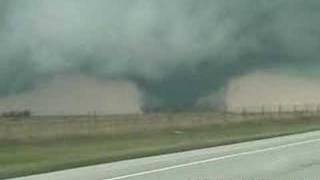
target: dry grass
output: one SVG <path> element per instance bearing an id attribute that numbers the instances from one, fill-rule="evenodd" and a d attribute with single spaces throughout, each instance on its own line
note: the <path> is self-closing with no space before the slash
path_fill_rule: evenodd
<path id="1" fill-rule="evenodd" d="M 59 117 L 35 117 L 28 119 L 0 119 L 0 141 L 6 141 L 29 142 L 43 140 L 58 139 L 62 138 L 79 137 L 88 136 L 117 135 L 144 132 L 149 131 L 153 132 L 165 129 L 185 128 L 196 127 L 222 123 L 226 120 L 221 114 L 215 113 L 180 113 L 178 114 L 163 114 L 141 115 L 129 115 L 107 116 L 81 116 Z"/>
<path id="2" fill-rule="evenodd" d="M 234 115 L 224 115 L 216 113 L 179 113 L 174 114 L 132 115 L 120 116 L 82 117 L 34 117 L 31 119 L 10 120 L 6 119 L 0 119 L 0 179 L 5 178 L 33 174 L 89 165 L 147 156 L 200 148 L 220 145 L 265 138 L 296 133 L 311 131 L 320 129 L 320 119 L 315 116 L 299 116 L 286 114 L 281 116 L 277 115 L 248 115 L 244 116 Z"/>
<path id="3" fill-rule="evenodd" d="M 76 137 L 113 136 L 144 132 L 153 132 L 171 129 L 203 127 L 209 125 L 241 122 L 255 120 L 266 120 L 303 119 L 316 116 L 313 114 L 282 114 L 267 114 L 263 115 L 259 114 L 253 114 L 244 116 L 236 114 L 209 113 L 176 113 L 160 114 L 138 115 L 125 115 L 103 116 L 66 116 L 44 117 L 34 117 L 27 119 L 10 119 L 0 118 L 0 142 L 10 141 L 25 142 L 44 141 L 52 139 L 59 139 Z"/>

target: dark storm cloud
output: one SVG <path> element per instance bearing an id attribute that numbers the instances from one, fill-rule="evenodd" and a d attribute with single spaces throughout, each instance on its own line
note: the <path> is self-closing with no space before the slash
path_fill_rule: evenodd
<path id="1" fill-rule="evenodd" d="M 233 77 L 259 69 L 279 67 L 291 68 L 300 67 L 307 64 L 311 65 L 319 61 L 320 31 L 320 2 L 316 0 L 266 0 L 204 0 L 200 1 L 192 0 L 57 0 L 11 0 L 0 2 L 0 92 L 3 96 L 24 91 L 33 87 L 42 80 L 59 73 L 72 72 L 78 72 L 105 79 L 114 78 L 133 80 L 144 93 L 146 102 L 160 104 L 168 107 L 181 106 L 192 107 L 198 99 L 224 87 Z"/>

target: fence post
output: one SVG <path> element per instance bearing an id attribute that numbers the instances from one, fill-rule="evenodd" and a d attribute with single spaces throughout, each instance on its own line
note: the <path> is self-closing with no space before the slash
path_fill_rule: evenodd
<path id="1" fill-rule="evenodd" d="M 224 104 L 223 111 L 223 119 L 225 122 L 226 118 L 228 111 L 228 107 L 225 105 Z"/>
<path id="2" fill-rule="evenodd" d="M 266 106 L 262 105 L 261 110 L 262 115 L 264 116 L 265 114 L 265 107 Z"/>
<path id="3" fill-rule="evenodd" d="M 282 107 L 281 103 L 278 107 L 278 114 L 281 115 L 282 111 Z"/>
<path id="4" fill-rule="evenodd" d="M 247 111 L 245 107 L 243 107 L 241 111 L 242 115 L 245 116 L 247 115 Z"/>
<path id="5" fill-rule="evenodd" d="M 304 107 L 305 115 L 309 114 L 308 113 L 308 105 L 306 104 L 304 104 Z"/>

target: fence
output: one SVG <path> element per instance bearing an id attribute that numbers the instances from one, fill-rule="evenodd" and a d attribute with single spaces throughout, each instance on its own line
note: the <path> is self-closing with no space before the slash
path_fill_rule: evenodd
<path id="1" fill-rule="evenodd" d="M 190 112 L 168 113 L 135 114 L 127 115 L 111 115 L 103 116 L 94 112 L 79 116 L 33 116 L 26 118 L 17 117 L 13 118 L 8 118 L 4 117 L 0 118 L 0 141 L 10 140 L 8 141 L 31 141 L 39 139 L 58 139 L 72 137 L 97 136 L 110 136 L 151 131 L 156 132 L 162 130 L 172 130 L 199 127 L 211 125 L 252 120 L 264 121 L 275 120 L 280 120 L 303 119 L 307 120 L 310 118 L 300 118 L 303 117 L 311 117 L 312 119 L 320 117 L 320 104 L 308 104 L 304 105 L 284 105 L 240 107 L 228 107 L 218 111 Z"/>
<path id="2" fill-rule="evenodd" d="M 229 106 L 225 108 L 225 112 L 230 113 L 246 115 L 253 114 L 261 114 L 259 115 L 268 114 L 320 114 L 320 104 L 302 104 L 304 105 L 299 104 L 293 105 L 285 105 L 279 104 L 277 105 L 271 105 L 251 106 Z"/>

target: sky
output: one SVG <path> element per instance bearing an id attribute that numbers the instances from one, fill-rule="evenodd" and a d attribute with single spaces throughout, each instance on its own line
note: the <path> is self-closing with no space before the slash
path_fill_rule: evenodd
<path id="1" fill-rule="evenodd" d="M 136 85 L 143 97 L 144 104 L 151 107 L 174 108 L 193 108 L 199 100 L 215 92 L 223 91 L 230 81 L 240 76 L 261 70 L 275 69 L 291 76 L 319 77 L 320 59 L 319 51 L 320 47 L 320 1 L 316 0 L 227 0 L 106 0 L 0 0 L 0 96 L 4 97 L 34 90 L 40 85 L 60 74 L 79 74 L 104 81 L 114 80 L 129 81 Z M 223 96 L 223 92 L 220 97 L 215 97 L 218 103 Z"/>

